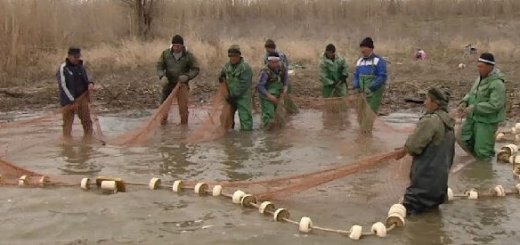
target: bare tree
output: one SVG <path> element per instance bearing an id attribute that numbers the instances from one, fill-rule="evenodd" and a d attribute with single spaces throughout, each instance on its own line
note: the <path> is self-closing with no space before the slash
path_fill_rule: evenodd
<path id="1" fill-rule="evenodd" d="M 135 30 L 138 35 L 143 38 L 148 38 L 151 33 L 152 22 L 154 18 L 155 10 L 154 12 L 154 7 L 155 0 L 120 0 L 126 4 L 133 9 L 134 13 Z"/>

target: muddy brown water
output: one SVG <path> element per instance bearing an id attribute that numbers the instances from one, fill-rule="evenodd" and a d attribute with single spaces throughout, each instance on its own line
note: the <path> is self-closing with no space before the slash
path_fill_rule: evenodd
<path id="1" fill-rule="evenodd" d="M 59 138 L 59 123 L 0 132 L 0 145 L 9 145 L 5 159 L 29 169 L 54 176 L 65 176 L 72 180 L 87 176 L 106 175 L 120 176 L 128 181 L 147 183 L 150 178 L 157 176 L 166 182 L 178 179 L 233 180 L 266 179 L 314 171 L 351 162 L 364 157 L 390 151 L 403 144 L 407 134 L 377 127 L 371 139 L 358 135 L 355 119 L 339 119 L 338 114 L 325 113 L 315 110 L 304 110 L 292 118 L 284 130 L 266 133 L 258 129 L 248 133 L 233 131 L 217 141 L 188 145 L 181 143 L 199 125 L 205 114 L 202 110 L 192 110 L 190 127 L 177 126 L 178 119 L 173 114 L 169 125 L 161 127 L 149 144 L 141 147 L 117 147 L 94 142 L 82 143 L 79 135 L 72 144 L 63 144 Z M 189 192 L 179 195 L 166 190 L 153 191 L 130 186 L 128 192 L 111 195 L 103 195 L 94 191 L 82 192 L 79 188 L 51 188 L 47 189 L 8 187 L 0 188 L 0 244 L 344 244 L 355 243 L 345 236 L 320 232 L 301 234 L 294 225 L 273 222 L 271 217 L 260 215 L 255 209 L 243 209 L 224 198 L 199 197 Z M 400 198 L 406 185 L 406 165 L 396 164 L 371 169 L 274 201 L 278 207 L 288 208 L 294 221 L 308 215 L 316 225 L 347 230 L 354 224 L 362 225 L 367 231 L 374 222 L 385 220 L 387 209 Z M 517 228 L 520 223 L 520 207 L 517 195 L 504 198 L 474 201 L 462 200 L 443 205 L 435 212 L 408 218 L 406 227 L 394 230 L 385 238 L 367 237 L 356 243 L 368 244 L 516 244 L 520 236 Z M 498 183 L 511 189 L 516 183 L 511 174 L 511 166 L 503 164 L 474 162 L 450 178 L 450 185 L 457 193 L 471 187 L 489 189 Z M 150 112 L 129 113 L 100 117 L 104 133 L 109 136 L 116 136 L 139 125 Z M 419 118 L 417 114 L 399 113 L 383 118 L 396 128 L 409 127 Z M 456 163 L 467 161 L 461 152 Z M 74 134 L 81 135 L 80 126 L 76 124 Z M 255 127 L 260 121 L 259 115 L 255 115 Z"/>

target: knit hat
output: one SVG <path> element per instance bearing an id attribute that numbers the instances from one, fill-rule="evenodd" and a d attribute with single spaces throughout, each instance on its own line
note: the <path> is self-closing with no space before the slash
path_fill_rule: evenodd
<path id="1" fill-rule="evenodd" d="M 228 56 L 231 55 L 237 55 L 235 54 L 241 55 L 240 46 L 236 44 L 234 44 L 230 46 L 228 50 Z"/>
<path id="2" fill-rule="evenodd" d="M 183 36 L 181 36 L 177 34 L 173 36 L 172 40 L 172 44 L 177 44 L 184 45 L 184 41 L 182 37 Z"/>
<path id="3" fill-rule="evenodd" d="M 447 108 L 448 104 L 449 104 L 450 94 L 449 89 L 445 87 L 433 87 L 428 90 L 428 97 L 434 102 L 439 105 L 439 107 L 443 108 Z"/>
<path id="4" fill-rule="evenodd" d="M 276 46 L 275 42 L 271 39 L 267 39 L 264 46 L 265 48 L 269 48 L 276 49 Z"/>
<path id="5" fill-rule="evenodd" d="M 68 55 L 81 55 L 81 49 L 77 47 L 69 47 L 68 51 Z"/>
<path id="6" fill-rule="evenodd" d="M 328 44 L 326 47 L 325 51 L 336 52 L 336 47 L 331 43 L 332 44 Z"/>
<path id="7" fill-rule="evenodd" d="M 373 41 L 371 37 L 366 37 L 365 40 L 364 38 L 360 44 L 360 47 L 367 47 L 373 49 L 374 49 L 374 45 Z"/>
<path id="8" fill-rule="evenodd" d="M 482 53 L 478 61 L 482 63 L 483 63 L 494 66 L 495 64 L 495 60 L 493 54 L 489 53 Z"/>

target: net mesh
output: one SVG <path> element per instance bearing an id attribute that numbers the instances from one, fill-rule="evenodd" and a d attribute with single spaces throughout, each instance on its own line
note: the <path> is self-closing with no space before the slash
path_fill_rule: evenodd
<path id="1" fill-rule="evenodd" d="M 234 126 L 234 109 L 225 99 L 228 95 L 228 89 L 226 83 L 221 83 L 219 87 L 218 92 L 211 98 L 212 105 L 207 112 L 207 117 L 202 123 L 202 125 L 198 128 L 186 139 L 185 143 L 189 144 L 193 144 L 201 142 L 210 141 L 214 140 L 223 136 L 227 130 Z"/>

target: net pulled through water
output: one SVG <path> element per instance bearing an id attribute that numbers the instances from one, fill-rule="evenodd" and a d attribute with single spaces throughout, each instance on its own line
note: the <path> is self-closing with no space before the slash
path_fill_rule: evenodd
<path id="1" fill-rule="evenodd" d="M 189 144 L 193 144 L 201 142 L 211 141 L 221 137 L 230 129 L 234 126 L 234 109 L 225 99 L 228 95 L 228 91 L 227 87 L 225 83 L 221 83 L 217 92 L 211 99 L 211 106 L 207 113 L 207 117 L 202 123 L 202 125 L 198 128 L 186 139 L 185 143 Z"/>

